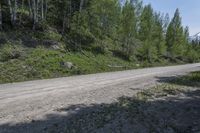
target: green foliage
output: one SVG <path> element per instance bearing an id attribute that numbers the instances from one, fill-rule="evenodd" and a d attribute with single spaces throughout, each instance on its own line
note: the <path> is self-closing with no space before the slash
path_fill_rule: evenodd
<path id="1" fill-rule="evenodd" d="M 151 34 L 153 30 L 153 10 L 151 6 L 152 5 L 149 5 L 145 6 L 142 12 L 140 19 L 140 26 L 139 33 L 139 37 L 141 41 L 150 40 L 152 39 L 152 34 Z"/>
<path id="2" fill-rule="evenodd" d="M 135 8 L 131 3 L 127 1 L 124 6 L 122 10 L 122 12 L 120 20 L 120 24 L 119 35 L 118 39 L 120 44 L 121 44 L 123 54 L 122 53 L 119 55 L 125 55 L 122 57 L 125 57 L 129 59 L 130 57 L 131 56 L 136 53 L 136 48 L 139 44 L 139 42 L 136 38 L 137 32 L 136 26 L 137 22 L 136 21 Z"/>
<path id="3" fill-rule="evenodd" d="M 105 54 L 107 52 L 105 47 L 103 46 L 105 45 L 101 45 L 97 44 L 97 45 L 92 46 L 91 51 L 96 54 Z"/>
<path id="4" fill-rule="evenodd" d="M 157 57 L 156 56 L 157 60 L 158 60 L 163 57 L 164 54 L 165 56 L 166 52 L 166 44 L 164 34 L 164 26 L 165 24 L 163 16 L 160 15 L 160 13 L 155 13 L 154 18 L 154 27 L 152 35 L 154 46 L 155 44 L 155 53 Z"/>
<path id="5" fill-rule="evenodd" d="M 185 45 L 184 43 L 186 36 L 184 36 L 184 31 L 181 23 L 181 19 L 180 14 L 178 9 L 177 9 L 171 22 L 169 25 L 167 32 L 166 39 L 168 49 L 168 53 L 169 52 L 171 56 L 176 57 L 183 56 L 185 49 Z"/>
<path id="6" fill-rule="evenodd" d="M 194 82 L 200 82 L 200 71 L 196 71 L 198 72 L 192 72 L 190 76 L 190 80 Z"/>
<path id="7" fill-rule="evenodd" d="M 40 79 L 53 78 L 57 77 L 81 74 L 87 74 L 100 72 L 111 71 L 121 70 L 133 68 L 135 67 L 135 64 L 121 59 L 113 56 L 110 54 L 94 54 L 90 52 L 84 51 L 81 53 L 74 53 L 72 52 L 68 53 L 64 53 L 60 51 L 52 50 L 41 47 L 37 47 L 39 48 L 33 49 L 26 55 L 26 58 L 9 59 L 4 62 L 0 62 L 0 83 L 13 82 L 31 80 L 36 79 Z M 72 62 L 75 67 L 71 69 L 62 66 L 61 63 L 63 62 Z M 112 66 L 123 66 L 120 68 L 110 67 Z"/>
<path id="8" fill-rule="evenodd" d="M 179 77 L 169 83 L 175 84 L 187 86 L 191 86 L 194 87 L 192 86 L 196 87 L 200 87 L 200 83 L 199 85 L 200 81 L 200 71 L 197 71 L 193 72 L 187 75 Z"/>
<path id="9" fill-rule="evenodd" d="M 71 40 L 71 44 L 74 51 L 78 51 L 88 46 L 92 43 L 93 43 L 95 39 L 94 35 L 90 32 L 88 20 L 88 15 L 86 11 L 82 11 L 81 13 L 77 12 L 74 15 L 72 19 L 71 29 L 69 35 L 69 39 Z"/>
<path id="10" fill-rule="evenodd" d="M 198 62 L 200 60 L 199 53 L 193 49 L 189 47 L 187 53 L 186 51 L 186 56 L 189 62 L 191 63 Z"/>
<path id="11" fill-rule="evenodd" d="M 155 62 L 157 53 L 156 48 L 154 41 L 155 39 L 153 35 L 154 27 L 154 19 L 153 10 L 151 6 L 152 5 L 148 5 L 146 6 L 145 6 L 141 15 L 140 21 L 140 25 L 139 36 L 140 39 L 143 43 L 143 45 L 140 50 L 142 57 L 143 55 L 142 60 L 148 61 L 150 63 Z"/>
<path id="12" fill-rule="evenodd" d="M 151 46 L 153 44 L 147 40 L 143 43 L 143 44 L 138 50 L 140 60 L 145 62 L 146 61 L 149 63 L 153 63 L 155 60 L 157 56 L 156 57 L 156 53 L 157 55 L 155 47 Z"/>
<path id="13" fill-rule="evenodd" d="M 16 45 L 8 43 L 9 44 L 3 44 L 5 45 L 1 48 L 0 53 L 0 61 L 7 61 L 11 59 L 17 59 L 21 57 L 23 53 L 23 50 L 21 46 Z"/>
<path id="14" fill-rule="evenodd" d="M 3 24 L 3 28 L 5 31 L 9 29 L 17 31 L 35 29 L 35 31 L 29 31 L 33 34 L 28 38 L 33 38 L 37 40 L 44 40 L 42 39 L 53 40 L 65 44 L 66 49 L 69 50 L 81 52 L 83 50 L 94 50 L 94 52 L 104 53 L 103 51 L 108 49 L 111 51 L 116 50 L 120 50 L 126 57 L 130 58 L 134 57 L 134 60 L 138 60 L 142 62 L 155 63 L 161 62 L 164 58 L 163 57 L 176 61 L 181 61 L 190 60 L 190 62 L 197 61 L 199 58 L 199 51 L 195 48 L 190 48 L 191 51 L 188 50 L 189 40 L 189 27 L 184 28 L 182 25 L 181 18 L 178 8 L 176 11 L 170 23 L 168 14 L 164 15 L 154 11 L 151 5 L 144 6 L 141 0 L 123 0 L 124 5 L 123 6 L 119 0 L 75 0 L 77 1 L 69 0 L 56 0 L 52 1 L 48 0 L 40 1 L 34 0 L 30 1 L 22 1 L 16 0 L 17 4 L 16 13 L 16 19 L 14 23 L 11 17 L 14 15 L 15 7 L 14 1 L 10 7 L 5 0 L 1 1 L 2 6 Z M 9 9 L 13 9 L 13 12 L 9 13 Z M 38 6 L 34 7 L 34 1 Z M 112 43 L 107 44 L 107 40 Z M 13 40 L 17 40 L 18 36 Z M 35 14 L 33 9 L 36 9 Z M 27 32 L 22 33 L 27 35 Z"/>
<path id="15" fill-rule="evenodd" d="M 116 29 L 118 25 L 120 13 L 120 5 L 118 0 L 100 0 L 102 1 L 96 0 L 91 0 L 90 5 L 88 8 L 88 12 L 89 12 L 91 16 L 90 17 L 90 24 L 91 32 L 98 37 L 103 38 L 107 36 L 109 37 L 113 37 L 115 34 L 117 29 Z"/>

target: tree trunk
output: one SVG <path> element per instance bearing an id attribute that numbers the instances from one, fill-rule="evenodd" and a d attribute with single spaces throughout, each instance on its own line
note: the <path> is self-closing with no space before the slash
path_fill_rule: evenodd
<path id="1" fill-rule="evenodd" d="M 36 18 L 37 20 L 36 16 L 37 18 L 36 13 L 37 12 L 36 9 L 37 11 L 36 6 L 36 0 L 32 0 L 33 4 L 32 2 L 33 10 L 33 30 L 35 30 L 36 25 L 37 21 Z"/>
<path id="2" fill-rule="evenodd" d="M 2 9 L 1 0 L 0 3 L 0 30 L 2 30 Z"/>
<path id="3" fill-rule="evenodd" d="M 48 5 L 48 0 L 45 0 L 45 15 L 44 16 L 46 20 L 47 17 Z"/>
<path id="4" fill-rule="evenodd" d="M 78 29 L 79 34 L 81 34 L 80 31 L 81 33 L 80 29 L 81 25 L 80 18 L 81 20 L 81 15 L 84 3 L 84 0 L 81 0 L 80 3 L 79 13 L 80 13 L 78 16 L 78 26 L 80 26 Z M 79 39 L 79 41 L 78 44 L 79 42 L 78 49 L 79 50 L 83 49 L 81 48 L 82 46 L 82 41 L 80 37 L 78 37 Z"/>
<path id="5" fill-rule="evenodd" d="M 20 14 L 19 23 L 21 25 L 23 15 L 24 7 L 24 0 L 22 0 L 21 7 L 22 13 Z"/>
<path id="6" fill-rule="evenodd" d="M 64 37 L 64 36 L 66 25 L 67 11 L 68 7 L 67 9 L 68 3 L 64 0 L 63 1 L 63 10 L 62 8 L 63 12 L 63 17 L 62 30 L 62 37 Z"/>
<path id="7" fill-rule="evenodd" d="M 17 15 L 17 0 L 14 0 L 14 4 L 13 13 L 13 25 L 15 26 L 16 25 Z"/>
<path id="8" fill-rule="evenodd" d="M 69 1 L 69 5 L 68 10 L 69 8 L 68 14 L 67 25 L 67 29 L 71 29 L 70 28 L 71 21 L 70 20 L 72 16 L 72 0 Z"/>
<path id="9" fill-rule="evenodd" d="M 13 23 L 13 18 L 14 14 L 13 16 L 13 10 L 11 0 L 8 0 L 8 3 L 10 15 L 10 19 L 12 26 L 14 22 Z"/>
<path id="10" fill-rule="evenodd" d="M 64 35 L 65 31 L 66 19 L 66 13 L 64 13 L 63 19 L 62 32 L 62 38 Z"/>
<path id="11" fill-rule="evenodd" d="M 33 12 L 31 2 L 31 0 L 28 0 L 29 10 L 29 15 L 30 19 L 33 19 Z"/>
<path id="12" fill-rule="evenodd" d="M 36 0 L 36 23 L 40 22 L 39 21 L 39 4 L 40 0 Z"/>
<path id="13" fill-rule="evenodd" d="M 41 0 L 41 19 L 44 20 L 44 0 Z"/>
<path id="14" fill-rule="evenodd" d="M 83 8 L 84 2 L 84 0 L 81 0 L 80 3 L 79 11 L 81 12 Z"/>

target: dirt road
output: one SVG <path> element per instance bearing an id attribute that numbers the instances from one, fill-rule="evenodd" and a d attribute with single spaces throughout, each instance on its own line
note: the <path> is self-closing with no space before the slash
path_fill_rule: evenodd
<path id="1" fill-rule="evenodd" d="M 54 79 L 33 81 L 19 83 L 7 84 L 0 85 L 0 133 L 19 133 L 30 133 L 49 132 L 49 127 L 55 126 L 59 124 L 64 125 L 63 121 L 72 112 L 69 110 L 64 111 L 60 111 L 61 108 L 68 108 L 69 106 L 73 106 L 80 105 L 89 106 L 92 104 L 111 103 L 116 101 L 119 97 L 126 96 L 133 96 L 136 92 L 142 88 L 148 87 L 159 83 L 158 81 L 162 77 L 171 77 L 184 74 L 191 71 L 200 70 L 200 63 L 196 64 L 192 64 L 175 66 L 150 68 L 106 73 L 95 74 Z M 80 109 L 78 108 L 74 108 L 75 111 Z"/>

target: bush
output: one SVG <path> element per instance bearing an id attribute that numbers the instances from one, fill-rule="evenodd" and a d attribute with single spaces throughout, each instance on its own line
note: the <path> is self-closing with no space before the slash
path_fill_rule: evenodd
<path id="1" fill-rule="evenodd" d="M 41 21 L 43 22 L 38 22 L 40 23 L 36 24 L 35 30 L 43 32 L 47 30 L 48 29 L 48 25 L 45 21 Z"/>
<path id="2" fill-rule="evenodd" d="M 199 60 L 199 56 L 197 52 L 194 50 L 190 50 L 187 54 L 188 61 L 191 63 L 197 62 Z"/>
<path id="3" fill-rule="evenodd" d="M 194 82 L 200 82 L 200 71 L 195 72 L 191 73 L 190 80 Z"/>
<path id="4" fill-rule="evenodd" d="M 7 44 L 7 39 L 6 35 L 0 32 L 0 47 L 4 45 L 6 42 Z"/>
<path id="5" fill-rule="evenodd" d="M 92 52 L 96 54 L 105 54 L 105 48 L 104 47 L 97 45 L 99 46 L 93 46 L 92 48 Z"/>
<path id="6" fill-rule="evenodd" d="M 3 62 L 7 61 L 11 59 L 16 59 L 20 57 L 21 57 L 21 56 L 23 52 L 23 50 L 21 46 L 14 45 L 10 44 L 5 44 L 7 45 L 4 45 L 2 49 L 0 51 L 0 61 L 4 61 Z"/>
<path id="7" fill-rule="evenodd" d="M 113 55 L 124 60 L 130 61 L 130 57 L 122 51 L 120 50 L 113 50 L 112 53 L 113 51 Z"/>

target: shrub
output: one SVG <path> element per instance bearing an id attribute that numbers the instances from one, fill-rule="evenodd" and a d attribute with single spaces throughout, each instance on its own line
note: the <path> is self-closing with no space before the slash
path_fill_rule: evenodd
<path id="1" fill-rule="evenodd" d="M 0 32 L 0 47 L 4 45 L 7 41 L 6 35 Z"/>
<path id="2" fill-rule="evenodd" d="M 200 71 L 195 72 L 191 73 L 190 80 L 196 82 L 200 82 Z"/>
<path id="3" fill-rule="evenodd" d="M 199 56 L 197 52 L 194 50 L 190 50 L 187 54 L 188 61 L 191 63 L 197 62 L 199 60 Z"/>
<path id="4" fill-rule="evenodd" d="M 9 44 L 5 44 L 7 45 L 4 45 L 2 49 L 0 51 L 0 61 L 4 61 L 3 62 L 7 61 L 11 59 L 16 59 L 20 57 L 21 57 L 23 50 L 21 46 Z"/>
<path id="5" fill-rule="evenodd" d="M 105 54 L 106 52 L 105 47 L 98 45 L 96 45 L 92 47 L 92 52 L 96 54 Z"/>
<path id="6" fill-rule="evenodd" d="M 112 53 L 113 51 L 113 55 L 124 60 L 125 60 L 129 61 L 130 59 L 130 57 L 122 51 L 120 50 L 113 50 Z"/>

